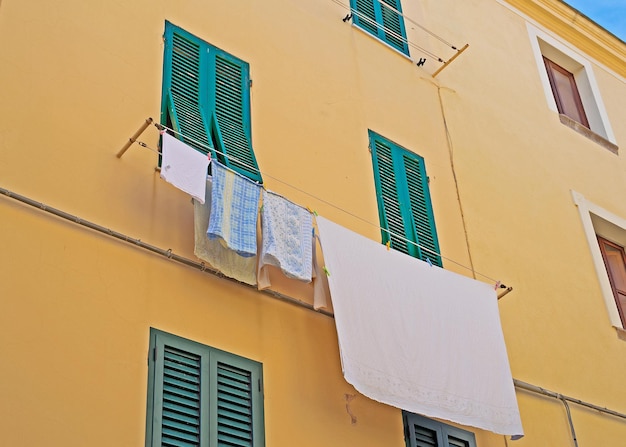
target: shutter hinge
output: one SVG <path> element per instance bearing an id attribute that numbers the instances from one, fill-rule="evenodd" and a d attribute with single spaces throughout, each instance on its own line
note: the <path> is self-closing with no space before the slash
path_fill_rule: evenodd
<path id="1" fill-rule="evenodd" d="M 263 388 L 261 379 L 259 377 L 258 382 L 258 391 L 262 393 L 263 392 Z"/>
<path id="2" fill-rule="evenodd" d="M 156 362 L 157 360 L 157 350 L 155 346 L 153 349 L 153 361 Z"/>
<path id="3" fill-rule="evenodd" d="M 249 81 L 249 87 L 252 87 L 253 83 L 253 81 L 251 78 Z"/>

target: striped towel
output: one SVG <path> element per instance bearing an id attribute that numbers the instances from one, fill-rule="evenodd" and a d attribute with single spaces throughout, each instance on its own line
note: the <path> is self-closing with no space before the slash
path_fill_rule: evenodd
<path id="1" fill-rule="evenodd" d="M 198 200 L 194 200 L 194 237 L 195 241 L 194 250 L 195 255 L 200 259 L 207 262 L 214 268 L 220 271 L 226 276 L 250 285 L 254 285 L 257 283 L 256 276 L 256 256 L 252 257 L 243 257 L 220 243 L 220 239 L 209 239 L 206 235 L 210 217 L 212 190 L 212 179 L 210 176 L 206 182 L 206 201 L 203 205 Z"/>
<path id="2" fill-rule="evenodd" d="M 212 190 L 210 220 L 207 232 L 208 239 L 217 239 L 225 246 L 236 252 L 239 256 L 248 257 L 257 256 L 257 228 L 258 210 L 261 187 L 256 183 L 236 173 L 213 159 L 212 164 L 213 190 Z"/>

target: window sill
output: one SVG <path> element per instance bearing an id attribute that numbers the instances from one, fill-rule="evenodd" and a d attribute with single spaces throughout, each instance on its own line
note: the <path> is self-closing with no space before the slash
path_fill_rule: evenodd
<path id="1" fill-rule="evenodd" d="M 559 116 L 561 123 L 572 129 L 603 147 L 613 153 L 618 155 L 618 146 L 605 138 L 565 115 L 559 113 Z"/>
<path id="2" fill-rule="evenodd" d="M 616 329 L 617 337 L 621 340 L 626 341 L 626 330 L 618 327 L 614 326 L 615 331 Z"/>
<path id="3" fill-rule="evenodd" d="M 373 39 L 379 42 L 385 46 L 413 63 L 414 62 L 410 56 L 410 55 L 394 47 L 390 44 L 376 35 L 373 34 L 367 30 L 362 28 L 354 23 L 351 23 L 352 27 L 355 28 Z"/>

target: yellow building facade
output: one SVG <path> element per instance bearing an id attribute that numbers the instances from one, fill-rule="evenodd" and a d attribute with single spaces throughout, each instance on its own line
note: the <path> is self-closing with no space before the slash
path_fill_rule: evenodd
<path id="1" fill-rule="evenodd" d="M 160 445 L 219 445 L 290 446 L 598 446 L 619 445 L 626 436 L 626 259 L 622 253 L 626 242 L 626 44 L 559 0 L 413 1 L 292 0 L 56 2 L 0 0 L 0 304 L 0 412 L 4 446 Z M 499 312 L 524 433 L 521 439 L 431 418 L 440 438 L 409 439 L 403 411 L 360 395 L 343 377 L 332 305 L 317 309 L 313 286 L 273 275 L 271 288 L 263 291 L 229 277 L 194 254 L 194 208 L 189 195 L 162 179 L 159 122 L 223 162 L 221 152 L 254 154 L 242 171 L 256 172 L 265 187 L 369 239 L 386 242 L 391 202 L 385 202 L 381 148 L 419 163 L 424 207 L 426 230 L 414 229 L 417 245 L 392 236 L 390 246 L 497 288 Z M 162 349 L 169 341 L 196 354 L 199 371 L 227 368 L 225 382 L 203 386 L 236 388 L 233 370 L 250 372 L 251 419 L 221 429 L 213 407 L 198 400 L 203 419 L 196 424 L 180 417 L 181 431 L 202 433 L 185 444 L 181 434 L 169 435 L 154 428 L 167 416 L 155 413 L 168 389 L 158 384 L 176 352 Z M 199 45 L 200 76 L 210 67 L 212 78 L 179 91 L 178 81 L 196 79 L 175 36 Z M 241 102 L 230 109 L 231 93 L 221 87 L 235 89 Z M 223 62 L 238 72 L 236 81 L 218 66 Z M 400 202 L 397 215 L 404 220 L 409 205 Z"/>

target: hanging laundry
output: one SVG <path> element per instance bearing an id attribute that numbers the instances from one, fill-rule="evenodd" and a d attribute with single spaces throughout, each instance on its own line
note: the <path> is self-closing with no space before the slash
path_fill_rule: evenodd
<path id="1" fill-rule="evenodd" d="M 280 268 L 284 275 L 290 278 L 308 282 L 312 281 L 312 258 L 313 234 L 312 215 L 307 209 L 295 204 L 279 195 L 268 191 L 263 191 L 263 203 L 261 215 L 262 229 L 262 239 L 258 271 L 258 285 L 260 290 L 271 286 L 267 266 L 274 266 Z"/>
<path id="2" fill-rule="evenodd" d="M 332 299 L 344 376 L 358 391 L 375 400 L 409 411 L 503 434 L 521 436 L 523 431 L 499 317 L 496 294 L 492 286 L 420 261 L 346 229 L 319 216 L 317 221 Z"/>
<path id="3" fill-rule="evenodd" d="M 313 306 L 316 310 L 324 308 L 325 309 L 329 308 L 328 304 L 329 300 L 328 298 L 329 294 L 328 290 L 329 288 L 327 277 L 322 265 L 320 264 L 320 260 L 317 254 L 317 246 L 316 242 L 320 238 L 316 235 L 314 235 L 312 247 L 313 257 L 313 270 L 312 274 L 313 290 Z"/>
<path id="4" fill-rule="evenodd" d="M 219 239 L 227 247 L 244 257 L 255 257 L 257 253 L 257 228 L 258 210 L 261 186 L 227 168 L 218 162 L 213 160 L 212 171 L 213 183 L 211 213 L 207 234 L 210 239 Z"/>
<path id="5" fill-rule="evenodd" d="M 206 182 L 206 195 L 207 201 L 203 204 L 194 199 L 194 254 L 200 259 L 207 262 L 214 268 L 218 270 L 227 276 L 250 285 L 256 285 L 256 257 L 243 257 L 221 243 L 219 239 L 209 239 L 207 235 L 211 211 L 212 183 L 212 179 L 210 176 Z"/>
<path id="6" fill-rule="evenodd" d="M 201 203 L 205 203 L 205 186 L 209 161 L 208 156 L 196 150 L 169 134 L 165 133 L 162 136 L 162 160 L 160 177 L 181 190 L 189 194 L 195 199 Z"/>

